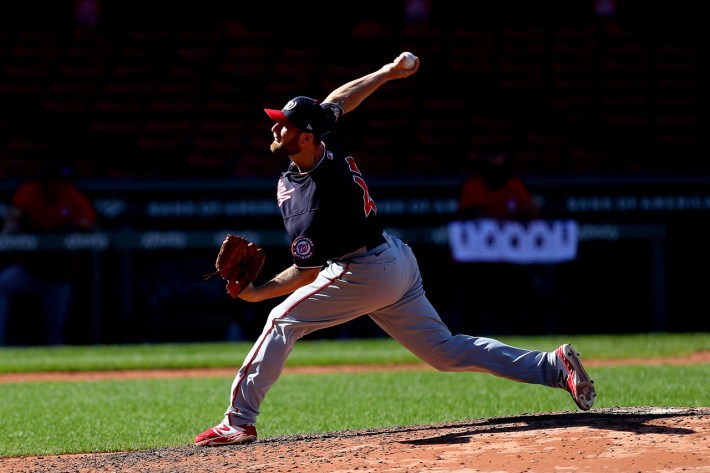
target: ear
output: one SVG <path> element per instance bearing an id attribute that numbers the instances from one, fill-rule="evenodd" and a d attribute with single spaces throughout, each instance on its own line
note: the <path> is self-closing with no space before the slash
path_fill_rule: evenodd
<path id="1" fill-rule="evenodd" d="M 302 145 L 303 145 L 316 142 L 315 137 L 312 133 L 303 131 L 301 134 L 301 136 L 300 140 Z"/>

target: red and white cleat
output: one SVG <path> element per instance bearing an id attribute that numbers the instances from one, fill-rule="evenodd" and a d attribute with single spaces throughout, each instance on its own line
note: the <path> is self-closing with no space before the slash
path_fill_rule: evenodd
<path id="1" fill-rule="evenodd" d="M 584 369 L 579 358 L 579 353 L 573 348 L 571 344 L 565 344 L 556 349 L 556 355 L 561 362 L 564 369 L 560 369 L 559 386 L 568 391 L 579 408 L 583 410 L 589 410 L 593 405 L 596 398 L 596 394 L 592 379 L 588 375 Z"/>
<path id="2" fill-rule="evenodd" d="M 236 444 L 244 443 L 256 439 L 257 433 L 255 426 L 251 425 L 231 426 L 223 421 L 215 427 L 208 429 L 197 436 L 194 441 L 195 444 L 201 446 L 214 446 Z"/>

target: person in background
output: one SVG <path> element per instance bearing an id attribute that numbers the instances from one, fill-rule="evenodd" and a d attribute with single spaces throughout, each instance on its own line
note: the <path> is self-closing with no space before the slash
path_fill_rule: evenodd
<path id="1" fill-rule="evenodd" d="M 97 227 L 97 217 L 92 201 L 75 185 L 73 165 L 59 160 L 51 160 L 43 169 L 38 179 L 22 182 L 13 195 L 4 220 L 3 234 L 50 234 L 94 231 Z M 39 303 L 45 318 L 47 333 L 46 340 L 49 345 L 62 345 L 65 340 L 65 326 L 74 284 L 74 275 L 79 263 L 76 255 L 65 249 L 20 252 L 11 255 L 13 259 L 0 271 L 0 346 L 7 343 L 7 328 L 13 299 L 20 295 L 31 296 Z"/>
<path id="2" fill-rule="evenodd" d="M 531 316 L 531 312 L 542 295 L 542 282 L 533 266 L 507 261 L 475 261 L 471 262 L 453 262 L 453 272 L 460 297 L 458 302 L 459 328 L 464 331 L 479 331 L 484 333 L 509 334 L 513 331 L 524 331 L 535 326 L 535 318 Z M 501 225 L 510 222 L 524 223 L 540 218 L 540 206 L 520 176 L 515 173 L 513 165 L 513 156 L 504 144 L 491 144 L 480 149 L 472 170 L 461 186 L 456 219 L 463 220 L 489 219 L 497 221 Z M 466 296 L 473 290 L 477 295 L 474 313 L 470 309 L 470 301 Z"/>
<path id="3" fill-rule="evenodd" d="M 74 0 L 73 7 L 74 5 L 74 12 L 76 24 L 78 27 L 90 30 L 98 28 L 101 24 L 101 4 L 100 0 Z"/>
<path id="4" fill-rule="evenodd" d="M 458 208 L 458 216 L 463 219 L 480 218 L 487 218 L 499 220 L 528 221 L 539 217 L 539 205 L 529 191 L 522 179 L 514 173 L 511 156 L 504 148 L 491 146 L 482 150 L 479 158 L 474 164 L 474 171 L 464 182 L 460 194 Z"/>

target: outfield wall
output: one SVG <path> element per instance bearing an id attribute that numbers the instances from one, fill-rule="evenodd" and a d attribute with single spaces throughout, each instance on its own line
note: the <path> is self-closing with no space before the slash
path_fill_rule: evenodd
<path id="1" fill-rule="evenodd" d="M 700 275 L 710 261 L 705 242 L 709 234 L 710 188 L 705 179 L 527 179 L 531 190 L 541 202 L 544 222 L 575 222 L 577 243 L 575 258 L 554 262 L 460 264 L 454 261 L 449 243 L 449 224 L 454 221 L 459 180 L 452 178 L 427 181 L 372 180 L 371 188 L 387 230 L 406 239 L 418 253 L 427 292 L 452 330 L 478 334 L 505 333 L 600 333 L 708 330 L 710 323 L 700 314 L 704 287 Z M 265 246 L 268 256 L 263 275 L 272 275 L 289 264 L 288 245 L 274 197 L 274 183 L 267 179 L 244 182 L 79 182 L 94 201 L 100 215 L 101 231 L 93 235 L 0 235 L 0 255 L 6 263 L 13 253 L 64 248 L 81 254 L 85 265 L 72 307 L 68 339 L 76 343 L 98 343 L 249 338 L 257 332 L 272 303 L 249 304 L 228 298 L 219 280 L 203 281 L 202 275 L 211 271 L 215 254 L 226 232 L 245 234 Z M 333 337 L 381 335 L 368 320 L 320 334 Z M 17 320 L 12 327 L 18 341 L 33 343 Z M 13 183 L 4 182 L 2 202 L 8 202 Z"/>

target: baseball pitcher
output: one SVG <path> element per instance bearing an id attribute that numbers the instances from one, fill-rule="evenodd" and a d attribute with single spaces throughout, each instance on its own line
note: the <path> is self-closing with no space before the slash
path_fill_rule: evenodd
<path id="1" fill-rule="evenodd" d="M 293 264 L 261 285 L 248 284 L 237 296 L 244 301 L 255 302 L 286 295 L 285 299 L 271 310 L 263 330 L 246 357 L 231 386 L 229 405 L 221 422 L 195 437 L 196 445 L 211 446 L 248 442 L 257 437 L 256 424 L 262 401 L 282 372 L 288 356 L 297 340 L 310 333 L 367 315 L 387 333 L 422 360 L 438 370 L 488 373 L 515 381 L 566 389 L 581 410 L 591 409 L 596 396 L 592 381 L 583 368 L 575 349 L 567 343 L 550 352 L 531 350 L 510 346 L 493 339 L 461 334 L 452 335 L 426 296 L 415 255 L 406 243 L 384 231 L 379 221 L 375 192 L 368 186 L 365 169 L 360 167 L 356 157 L 342 151 L 334 133 L 342 115 L 352 112 L 369 96 L 390 81 L 408 78 L 419 71 L 420 60 L 403 53 L 379 69 L 336 88 L 321 101 L 302 96 L 295 97 L 280 109 L 265 109 L 266 114 L 273 122 L 271 152 L 276 159 L 283 159 L 288 165 L 278 181 L 276 200 L 289 236 Z"/>

